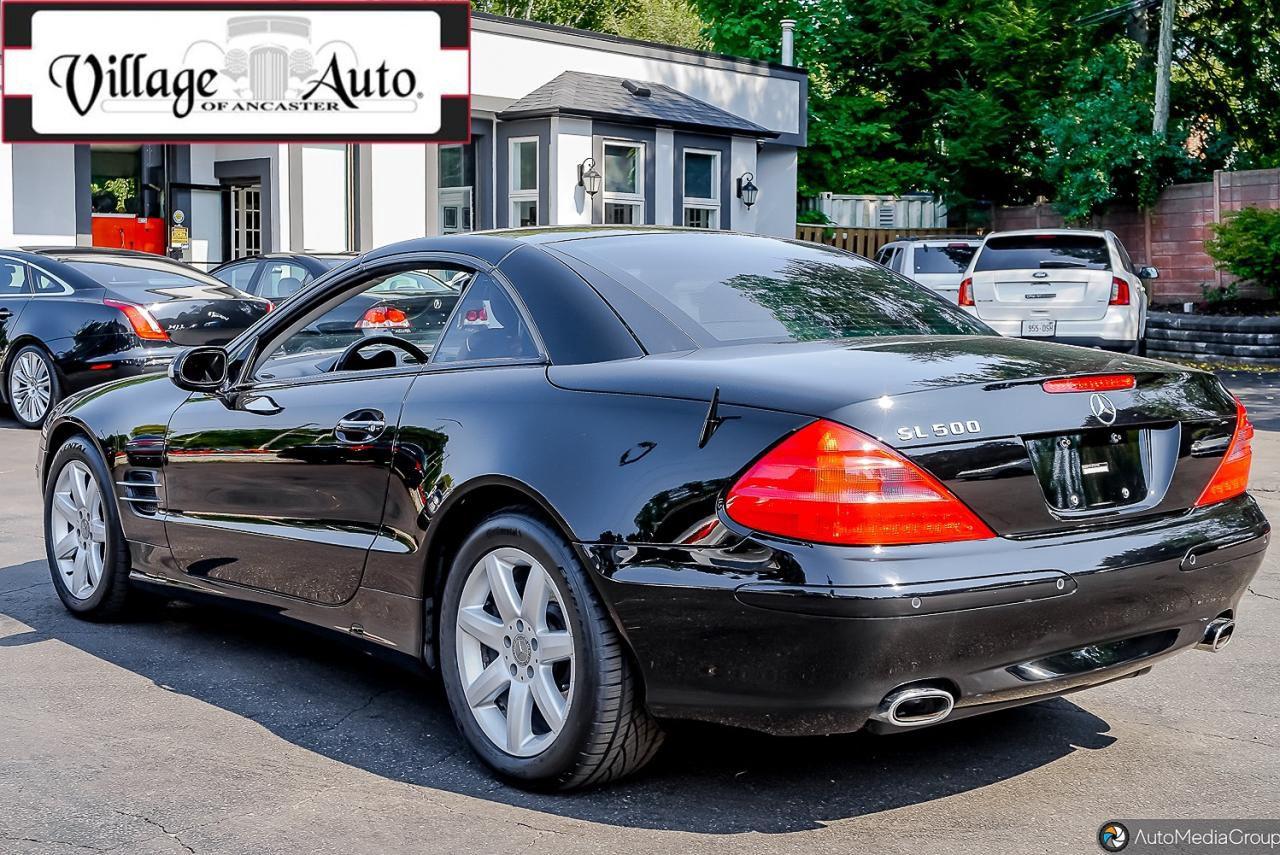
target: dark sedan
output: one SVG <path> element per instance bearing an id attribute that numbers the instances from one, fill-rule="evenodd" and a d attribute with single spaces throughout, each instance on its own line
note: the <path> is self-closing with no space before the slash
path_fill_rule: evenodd
<path id="1" fill-rule="evenodd" d="M 658 229 L 522 231 L 419 240 L 382 248 L 302 291 L 226 347 L 195 347 L 172 364 L 169 377 L 142 377 L 66 401 L 46 424 L 40 458 L 49 564 L 59 598 L 73 614 L 117 618 L 156 594 L 215 597 L 327 628 L 438 669 L 457 723 L 475 752 L 499 774 L 530 787 L 564 789 L 610 781 L 644 766 L 661 744 L 663 719 L 697 719 L 786 734 L 911 730 L 1145 673 L 1152 665 L 1188 648 L 1221 649 L 1231 639 L 1238 602 L 1261 562 L 1271 529 L 1247 490 L 1253 431 L 1243 409 L 1210 373 L 1134 357 L 999 336 L 942 299 L 880 266 L 827 247 L 741 235 Z M 446 270 L 461 294 L 445 322 L 412 329 L 389 326 L 335 347 L 312 347 L 314 326 L 328 314 L 406 274 Z"/>
<path id="2" fill-rule="evenodd" d="M 317 278 L 357 257 L 355 253 L 345 252 L 319 253 L 298 253 L 280 252 L 245 257 L 224 263 L 213 269 L 210 275 L 242 291 L 269 299 L 277 303 L 292 295 Z"/>
<path id="3" fill-rule="evenodd" d="M 117 378 L 162 370 L 183 346 L 227 343 L 270 310 L 271 302 L 253 298 L 183 264 L 156 255 L 120 250 L 59 247 L 0 251 L 0 389 L 0 398 L 9 404 L 16 419 L 26 427 L 40 427 L 52 407 L 66 394 Z"/>

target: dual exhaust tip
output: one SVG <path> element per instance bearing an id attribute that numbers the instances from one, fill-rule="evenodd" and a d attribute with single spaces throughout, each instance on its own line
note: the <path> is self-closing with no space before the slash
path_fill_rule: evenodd
<path id="1" fill-rule="evenodd" d="M 1196 649 L 1212 652 L 1218 652 L 1227 646 L 1231 640 L 1235 627 L 1235 622 L 1232 618 L 1219 617 L 1209 623 L 1200 642 L 1196 644 Z"/>
<path id="2" fill-rule="evenodd" d="M 875 713 L 871 716 L 873 720 L 900 728 L 918 727 L 935 724 L 944 720 L 952 713 L 955 703 L 955 695 L 944 689 L 932 686 L 910 686 L 897 689 L 885 696 Z M 1220 616 L 1209 623 L 1200 642 L 1196 645 L 1197 649 L 1218 653 L 1230 643 L 1235 627 L 1235 620 Z"/>

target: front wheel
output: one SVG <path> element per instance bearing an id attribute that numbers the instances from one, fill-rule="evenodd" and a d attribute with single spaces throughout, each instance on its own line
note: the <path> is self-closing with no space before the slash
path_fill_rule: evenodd
<path id="1" fill-rule="evenodd" d="M 440 624 L 441 667 L 450 707 L 464 737 L 484 762 L 514 783 L 537 789 L 565 790 L 605 783 L 638 770 L 654 756 L 662 740 L 661 730 L 642 704 L 636 675 L 613 625 L 570 545 L 549 526 L 523 511 L 504 511 L 483 521 L 456 554 L 444 588 Z"/>
<path id="2" fill-rule="evenodd" d="M 123 535 L 106 465 L 96 447 L 83 437 L 73 437 L 60 447 L 50 468 L 44 496 L 44 522 L 46 551 L 55 590 L 66 608 L 78 617 L 97 620 L 109 620 L 124 617 L 138 592 L 131 590 L 128 578 L 131 564 L 129 552 Z"/>

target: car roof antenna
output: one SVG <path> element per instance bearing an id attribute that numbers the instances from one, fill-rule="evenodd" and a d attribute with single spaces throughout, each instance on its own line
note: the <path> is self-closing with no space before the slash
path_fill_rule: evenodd
<path id="1" fill-rule="evenodd" d="M 699 435 L 698 448 L 704 448 L 711 437 L 723 422 L 741 417 L 737 416 L 720 416 L 718 412 L 720 392 L 718 385 L 714 390 L 710 400 L 709 407 Z"/>

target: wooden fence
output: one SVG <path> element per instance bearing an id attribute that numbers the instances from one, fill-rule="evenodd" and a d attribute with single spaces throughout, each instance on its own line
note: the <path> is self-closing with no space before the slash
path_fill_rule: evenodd
<path id="1" fill-rule="evenodd" d="M 870 228 L 847 228 L 836 226 L 828 226 L 797 224 L 796 236 L 799 240 L 824 244 L 853 252 L 868 258 L 872 257 L 879 248 L 890 242 L 903 237 L 929 237 L 950 236 L 958 234 L 958 229 L 936 228 L 892 229 Z"/>

